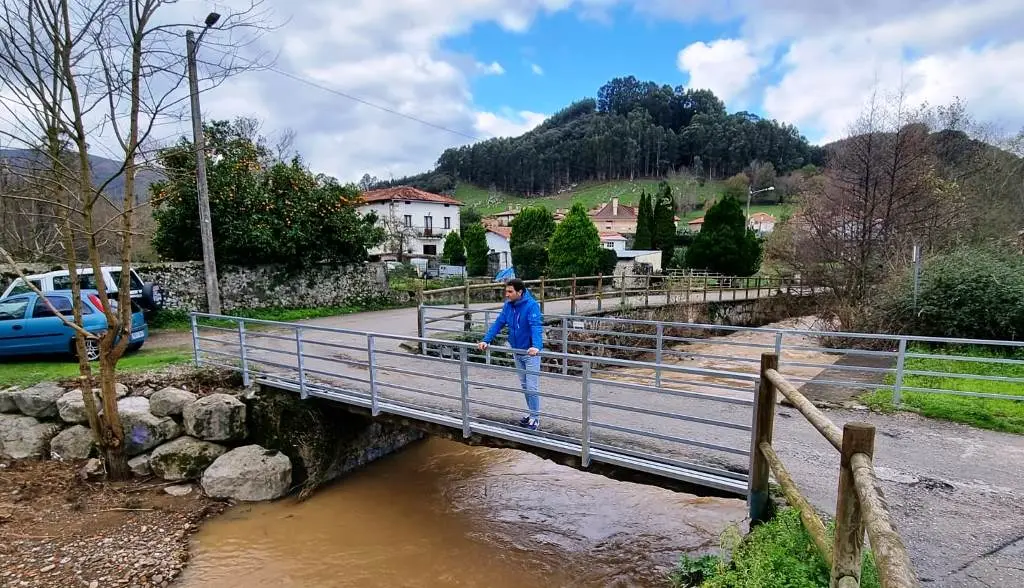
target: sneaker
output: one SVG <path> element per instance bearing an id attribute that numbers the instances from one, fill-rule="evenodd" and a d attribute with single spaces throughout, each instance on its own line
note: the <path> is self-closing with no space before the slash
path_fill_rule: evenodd
<path id="1" fill-rule="evenodd" d="M 532 430 L 539 430 L 539 419 L 534 419 L 528 416 L 523 416 L 518 423 L 519 426 Z"/>

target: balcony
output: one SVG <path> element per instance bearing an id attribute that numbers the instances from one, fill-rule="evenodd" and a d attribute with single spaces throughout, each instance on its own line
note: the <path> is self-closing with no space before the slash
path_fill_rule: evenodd
<path id="1" fill-rule="evenodd" d="M 423 239 L 442 239 L 453 229 L 442 229 L 434 227 L 423 227 L 405 227 L 406 231 L 418 238 Z"/>

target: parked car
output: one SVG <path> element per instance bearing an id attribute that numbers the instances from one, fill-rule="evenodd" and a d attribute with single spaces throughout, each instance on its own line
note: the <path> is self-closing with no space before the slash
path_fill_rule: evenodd
<path id="1" fill-rule="evenodd" d="M 12 356 L 62 354 L 76 355 L 75 344 L 75 330 L 68 326 L 61 317 L 54 313 L 41 297 L 33 292 L 0 298 L 0 356 Z M 81 294 L 82 304 L 82 326 L 91 333 L 101 333 L 107 330 L 108 324 L 98 292 L 94 290 L 83 290 Z M 148 329 L 142 309 L 132 301 L 132 330 L 127 351 L 135 351 L 142 347 L 148 336 Z M 73 316 L 73 292 L 66 290 L 60 291 L 44 292 L 45 296 L 59 313 L 71 321 Z M 86 342 L 87 357 L 91 362 L 99 358 L 99 342 L 89 338 Z M 117 300 L 107 301 L 116 307 Z"/>
<path id="2" fill-rule="evenodd" d="M 141 307 L 148 318 L 162 306 L 162 296 L 158 287 L 151 283 L 145 283 L 133 268 L 130 272 L 130 295 L 132 300 Z M 43 292 L 71 290 L 70 272 L 65 269 L 27 276 L 27 280 Z M 122 271 L 120 266 L 101 266 L 101 271 L 109 298 L 119 298 L 118 291 Z M 81 290 L 96 290 L 97 286 L 92 267 L 83 267 L 77 269 Z M 0 296 L 0 299 L 19 294 L 33 292 L 23 279 L 17 277 Z"/>

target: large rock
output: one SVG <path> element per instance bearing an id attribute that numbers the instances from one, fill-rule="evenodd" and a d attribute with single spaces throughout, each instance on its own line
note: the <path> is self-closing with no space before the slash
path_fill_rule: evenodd
<path id="1" fill-rule="evenodd" d="M 185 430 L 187 434 L 200 439 L 211 441 L 227 441 L 244 439 L 246 435 L 246 405 L 233 396 L 226 394 L 213 394 L 200 399 L 186 407 L 183 412 Z"/>
<path id="2" fill-rule="evenodd" d="M 167 387 L 149 395 L 151 412 L 156 416 L 163 417 L 177 415 L 181 415 L 186 406 L 193 403 L 197 400 L 197 396 L 190 392 L 172 387 Z"/>
<path id="3" fill-rule="evenodd" d="M 157 417 L 150 412 L 149 400 L 143 397 L 126 397 L 117 402 L 125 436 L 126 451 L 129 456 L 133 456 L 143 453 L 181 435 L 181 427 L 172 419 L 168 417 Z"/>
<path id="4" fill-rule="evenodd" d="M 85 403 L 81 389 L 75 389 L 61 396 L 56 403 L 59 415 L 62 420 L 71 424 L 78 424 L 88 422 Z M 100 410 L 102 406 L 101 400 L 99 394 L 94 394 L 97 409 Z"/>
<path id="5" fill-rule="evenodd" d="M 18 410 L 26 415 L 38 418 L 51 418 L 59 416 L 56 401 L 66 392 L 63 388 L 55 383 L 45 382 L 15 393 L 14 397 Z"/>
<path id="6" fill-rule="evenodd" d="M 0 390 L 0 413 L 11 413 L 18 412 L 18 408 L 15 400 L 15 396 L 18 392 L 18 388 L 9 388 L 4 390 Z"/>
<path id="7" fill-rule="evenodd" d="M 184 436 L 156 448 L 152 453 L 149 460 L 149 466 L 154 474 L 168 481 L 175 481 L 199 478 L 207 467 L 228 450 L 221 445 Z"/>
<path id="8" fill-rule="evenodd" d="M 50 442 L 59 431 L 60 426 L 50 423 L 42 423 L 34 417 L 21 415 L 6 415 L 0 415 L 0 456 L 16 459 L 25 459 L 29 458 L 38 459 L 44 458 L 49 455 Z"/>
<path id="9" fill-rule="evenodd" d="M 91 457 L 95 444 L 92 432 L 89 428 L 81 425 L 75 425 L 57 434 L 50 442 L 50 453 L 52 458 L 65 461 L 86 459 Z"/>
<path id="10" fill-rule="evenodd" d="M 133 474 L 140 477 L 144 477 L 150 475 L 151 471 L 149 464 L 149 454 L 143 454 L 128 460 L 128 465 Z"/>
<path id="11" fill-rule="evenodd" d="M 229 498 L 242 501 L 255 501 L 272 500 L 285 495 L 291 486 L 292 464 L 285 454 L 275 451 L 269 451 L 257 445 L 247 445 L 228 452 L 216 459 L 203 475 L 201 483 L 206 495 L 215 498 Z"/>

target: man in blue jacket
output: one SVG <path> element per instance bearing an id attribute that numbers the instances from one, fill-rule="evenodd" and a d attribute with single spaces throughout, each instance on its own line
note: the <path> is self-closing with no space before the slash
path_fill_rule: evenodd
<path id="1" fill-rule="evenodd" d="M 539 395 L 540 351 L 543 347 L 542 315 L 539 304 L 526 289 L 522 279 L 515 278 L 506 282 L 505 293 L 506 301 L 501 312 L 478 346 L 480 350 L 485 350 L 501 330 L 508 326 L 508 346 L 518 351 L 513 353 L 515 364 L 526 399 L 529 414 L 521 419 L 519 424 L 534 431 L 539 428 L 540 399 Z"/>

